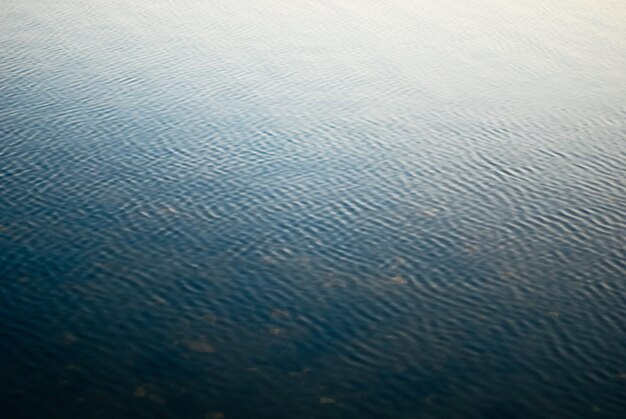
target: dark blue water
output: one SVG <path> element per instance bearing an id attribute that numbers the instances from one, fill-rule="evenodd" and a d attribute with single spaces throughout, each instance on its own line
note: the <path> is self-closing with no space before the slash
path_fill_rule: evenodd
<path id="1" fill-rule="evenodd" d="M 277 0 L 104 0 L 2 0 L 0 18 L 0 417 L 14 418 L 620 418 L 626 410 L 626 9 L 622 1 L 498 0 L 285 1 Z"/>

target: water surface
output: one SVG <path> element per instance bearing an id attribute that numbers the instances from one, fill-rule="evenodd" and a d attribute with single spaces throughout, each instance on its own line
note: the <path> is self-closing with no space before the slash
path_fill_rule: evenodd
<path id="1" fill-rule="evenodd" d="M 0 409 L 6 418 L 407 418 L 619 418 L 626 410 L 626 264 L 625 260 L 626 10 L 622 1 L 542 0 L 319 0 L 315 1 L 245 0 L 103 0 L 3 0 L 0 16 Z"/>

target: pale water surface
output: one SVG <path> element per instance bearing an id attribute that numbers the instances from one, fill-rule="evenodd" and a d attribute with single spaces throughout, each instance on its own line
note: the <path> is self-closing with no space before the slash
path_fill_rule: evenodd
<path id="1" fill-rule="evenodd" d="M 626 216 L 626 4 L 621 0 L 99 0 L 0 0 L 0 416 L 7 418 L 440 418 L 620 418 L 626 410 Z"/>

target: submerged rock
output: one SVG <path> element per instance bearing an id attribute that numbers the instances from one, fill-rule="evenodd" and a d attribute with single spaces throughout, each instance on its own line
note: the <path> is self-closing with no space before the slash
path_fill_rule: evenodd
<path id="1" fill-rule="evenodd" d="M 63 336 L 63 340 L 66 345 L 70 345 L 76 342 L 77 340 L 77 339 L 73 334 L 69 333 L 65 333 Z"/>
<path id="2" fill-rule="evenodd" d="M 464 252 L 471 255 L 476 254 L 479 250 L 478 246 L 469 245 L 464 247 Z"/>
<path id="3" fill-rule="evenodd" d="M 278 327 L 273 327 L 269 329 L 269 333 L 275 336 L 278 336 L 283 334 L 284 332 L 284 330 Z"/>
<path id="4" fill-rule="evenodd" d="M 133 390 L 133 397 L 136 398 L 142 398 L 146 397 L 147 393 L 147 391 L 145 387 L 143 386 L 139 386 Z"/>
<path id="5" fill-rule="evenodd" d="M 146 399 L 150 401 L 155 403 L 162 404 L 166 403 L 165 399 L 164 399 L 159 395 L 157 390 L 155 386 L 151 384 L 144 384 L 135 388 L 133 392 L 133 397 L 135 398 Z"/>
<path id="6" fill-rule="evenodd" d="M 391 279 L 391 281 L 392 283 L 398 285 L 403 285 L 407 284 L 408 281 L 404 278 L 400 276 L 396 276 Z"/>
<path id="7" fill-rule="evenodd" d="M 428 209 L 423 211 L 422 214 L 427 217 L 433 217 L 438 214 L 440 210 L 436 208 L 430 208 Z"/>
<path id="8" fill-rule="evenodd" d="M 290 317 L 290 315 L 288 312 L 278 309 L 273 309 L 271 313 L 272 317 L 279 319 L 286 319 Z"/>

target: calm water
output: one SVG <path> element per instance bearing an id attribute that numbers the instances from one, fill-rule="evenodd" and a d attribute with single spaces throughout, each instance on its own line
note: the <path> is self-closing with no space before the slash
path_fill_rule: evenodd
<path id="1" fill-rule="evenodd" d="M 150 0 L 2 0 L 0 23 L 0 416 L 8 418 L 437 418 L 619 418 L 626 410 L 626 7 L 622 0 L 389 0 Z"/>

